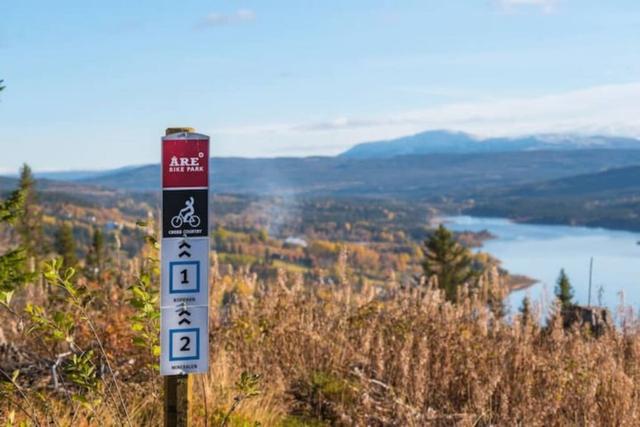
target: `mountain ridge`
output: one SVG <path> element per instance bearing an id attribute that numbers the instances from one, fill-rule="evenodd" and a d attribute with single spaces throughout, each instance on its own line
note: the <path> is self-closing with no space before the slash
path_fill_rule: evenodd
<path id="1" fill-rule="evenodd" d="M 436 154 L 474 154 L 507 152 L 591 150 L 595 149 L 618 150 L 640 150 L 640 139 L 618 136 L 562 134 L 543 134 L 515 137 L 499 137 L 481 138 L 464 132 L 447 130 L 428 130 L 423 132 L 391 139 L 358 143 L 347 150 L 335 156 L 316 156 L 296 157 L 292 156 L 253 158 L 235 156 L 214 158 L 225 162 L 252 161 L 266 162 L 291 161 L 309 161 L 327 159 L 363 159 L 386 158 L 406 156 L 420 156 Z M 131 172 L 143 168 L 154 166 L 154 164 L 144 164 L 140 165 L 130 165 L 104 170 L 83 170 L 35 172 L 35 177 L 61 181 L 74 181 L 83 182 Z M 17 177 L 17 174 L 10 174 L 5 177 Z"/>
<path id="2" fill-rule="evenodd" d="M 427 198 L 437 194 L 457 194 L 487 187 L 521 184 L 640 164 L 640 150 L 585 150 L 572 151 L 544 151 L 396 156 L 392 158 L 367 158 L 363 159 L 338 157 L 281 158 L 269 159 L 211 158 L 210 163 L 212 191 L 219 193 L 331 195 L 377 197 L 408 197 Z M 160 165 L 154 164 L 106 175 L 75 181 L 80 184 L 135 191 L 155 191 L 160 188 Z"/>
<path id="3" fill-rule="evenodd" d="M 467 133 L 445 130 L 430 130 L 415 134 L 392 139 L 359 143 L 338 156 L 346 158 L 387 158 L 406 155 L 423 155 L 445 153 L 456 153 L 461 154 L 526 151 L 555 150 L 562 151 L 588 149 L 640 149 L 640 139 L 616 136 L 561 134 L 544 134 L 516 137 L 500 137 L 480 138 Z"/>

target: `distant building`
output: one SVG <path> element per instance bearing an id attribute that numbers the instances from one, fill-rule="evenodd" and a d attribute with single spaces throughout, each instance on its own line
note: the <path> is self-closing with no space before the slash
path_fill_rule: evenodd
<path id="1" fill-rule="evenodd" d="M 284 244 L 285 246 L 306 248 L 309 244 L 304 239 L 296 237 L 289 237 L 284 240 Z"/>

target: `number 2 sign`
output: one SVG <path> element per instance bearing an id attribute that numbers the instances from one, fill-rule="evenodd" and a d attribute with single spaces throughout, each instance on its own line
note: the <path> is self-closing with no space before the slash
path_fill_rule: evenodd
<path id="1" fill-rule="evenodd" d="M 162 351 L 161 366 L 161 374 L 165 375 L 170 374 L 204 372 L 208 371 L 208 357 L 204 356 L 208 353 L 208 328 L 202 326 L 208 325 L 208 307 L 190 307 L 162 308 L 161 336 L 161 347 Z"/>

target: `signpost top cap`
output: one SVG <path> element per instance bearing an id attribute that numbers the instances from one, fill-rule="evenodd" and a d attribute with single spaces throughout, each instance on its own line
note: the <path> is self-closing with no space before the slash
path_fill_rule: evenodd
<path id="1" fill-rule="evenodd" d="M 195 128 L 189 127 L 169 127 L 171 128 L 167 128 L 165 132 L 165 136 L 178 133 L 190 133 L 195 132 Z"/>
<path id="2" fill-rule="evenodd" d="M 167 128 L 165 132 L 165 136 L 161 139 L 166 140 L 209 140 L 209 136 L 203 134 L 195 133 L 195 129 L 190 127 L 174 127 L 170 128 Z"/>

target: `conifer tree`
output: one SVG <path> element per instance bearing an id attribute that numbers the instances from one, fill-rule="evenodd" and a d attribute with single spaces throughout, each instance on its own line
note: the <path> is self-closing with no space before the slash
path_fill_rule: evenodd
<path id="1" fill-rule="evenodd" d="M 28 272 L 26 254 L 24 248 L 19 246 L 5 253 L 0 256 L 0 292 L 10 292 L 31 280 L 33 275 Z M 6 200 L 0 202 L 0 224 L 13 224 L 21 215 L 24 202 L 24 194 L 20 189 L 16 189 Z"/>
<path id="2" fill-rule="evenodd" d="M 26 251 L 24 247 L 20 246 L 0 255 L 0 300 L 8 301 L 10 295 L 17 287 L 26 283 L 33 278 L 33 274 L 28 272 Z M 22 216 L 26 196 L 23 190 L 19 188 L 12 192 L 10 196 L 5 200 L 0 200 L 0 224 L 15 224 L 16 220 Z M 6 88 L 3 84 L 4 80 L 0 79 L 0 93 Z"/>
<path id="3" fill-rule="evenodd" d="M 105 238 L 103 233 L 100 228 L 94 228 L 92 237 L 92 241 L 87 258 L 87 265 L 91 271 L 92 274 L 102 271 L 104 267 L 105 261 Z"/>
<path id="4" fill-rule="evenodd" d="M 56 236 L 55 247 L 58 254 L 62 256 L 63 260 L 62 269 L 75 268 L 77 264 L 76 246 L 72 228 L 68 222 L 64 222 L 57 231 Z"/>
<path id="5" fill-rule="evenodd" d="M 459 286 L 463 285 L 476 277 L 476 273 L 472 270 L 472 259 L 469 250 L 456 242 L 452 232 L 442 225 L 425 241 L 425 259 L 423 263 L 423 269 L 426 277 L 437 276 L 439 287 L 444 290 L 447 300 L 455 302 L 457 297 L 457 290 Z"/>
<path id="6" fill-rule="evenodd" d="M 568 277 L 563 269 L 561 269 L 559 276 L 557 280 L 557 284 L 555 290 L 556 296 L 560 303 L 562 308 L 567 308 L 573 306 L 573 300 L 574 294 L 572 286 Z"/>
<path id="7" fill-rule="evenodd" d="M 41 212 L 38 206 L 35 188 L 35 181 L 30 167 L 25 163 L 20 170 L 19 190 L 24 194 L 24 201 L 21 214 L 17 219 L 16 230 L 20 236 L 22 245 L 29 257 L 37 257 L 44 253 L 44 233 L 43 233 Z"/>

